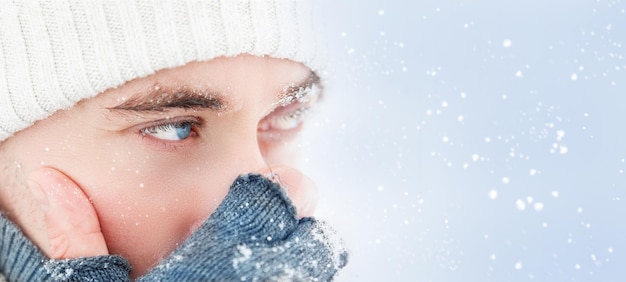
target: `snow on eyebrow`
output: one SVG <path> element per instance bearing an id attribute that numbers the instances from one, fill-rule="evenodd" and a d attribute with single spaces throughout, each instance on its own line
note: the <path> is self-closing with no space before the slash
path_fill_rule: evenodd
<path id="1" fill-rule="evenodd" d="M 285 107 L 295 101 L 305 102 L 307 97 L 309 97 L 312 95 L 321 95 L 322 89 L 320 83 L 320 79 L 315 73 L 311 72 L 309 76 L 304 80 L 306 81 L 296 84 L 291 84 L 284 86 L 281 93 L 277 96 L 278 98 L 274 105 Z"/>

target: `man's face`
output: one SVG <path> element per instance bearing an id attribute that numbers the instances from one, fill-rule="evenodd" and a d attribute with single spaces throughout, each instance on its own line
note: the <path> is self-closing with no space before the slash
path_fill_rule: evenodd
<path id="1" fill-rule="evenodd" d="M 7 149 L 24 175 L 42 166 L 52 167 L 64 173 L 80 185 L 95 207 L 110 253 L 120 254 L 128 258 L 133 266 L 133 277 L 141 274 L 169 253 L 214 211 L 226 194 L 231 183 L 240 174 L 258 171 L 268 165 L 293 165 L 296 143 L 294 139 L 301 127 L 301 122 L 307 111 L 318 99 L 317 78 L 306 66 L 286 60 L 245 56 L 222 58 L 161 71 L 146 78 L 137 79 L 78 104 L 69 110 L 59 112 L 8 140 Z"/>

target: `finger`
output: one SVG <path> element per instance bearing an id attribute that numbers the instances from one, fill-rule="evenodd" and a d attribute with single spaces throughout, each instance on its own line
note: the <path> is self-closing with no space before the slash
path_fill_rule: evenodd
<path id="1" fill-rule="evenodd" d="M 286 192 L 288 196 L 296 208 L 299 218 L 308 217 L 313 216 L 318 200 L 318 193 L 317 188 L 313 181 L 297 169 L 287 166 L 273 166 L 270 168 L 265 168 L 261 170 L 261 173 L 280 185 Z"/>
<path id="2" fill-rule="evenodd" d="M 95 209 L 78 185 L 62 173 L 52 168 L 43 168 L 33 172 L 29 178 L 29 185 L 35 197 L 43 210 L 49 241 L 49 249 L 43 251 L 51 258 L 58 259 L 73 258 L 108 254 L 108 250 L 103 236 Z"/>

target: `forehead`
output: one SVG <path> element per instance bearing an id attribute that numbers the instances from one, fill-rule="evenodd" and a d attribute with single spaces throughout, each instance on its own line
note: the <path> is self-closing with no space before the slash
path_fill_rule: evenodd
<path id="1" fill-rule="evenodd" d="M 133 80 L 117 88 L 109 90 L 96 97 L 101 105 L 105 107 L 112 107 L 143 94 L 161 90 L 165 92 L 182 88 L 200 91 L 212 91 L 228 97 L 238 93 L 246 93 L 254 95 L 254 91 L 273 91 L 278 99 L 282 91 L 317 76 L 310 69 L 302 64 L 288 60 L 265 57 L 258 57 L 245 55 L 234 57 L 223 57 L 204 62 L 193 62 L 183 66 L 159 71 L 150 76 Z"/>

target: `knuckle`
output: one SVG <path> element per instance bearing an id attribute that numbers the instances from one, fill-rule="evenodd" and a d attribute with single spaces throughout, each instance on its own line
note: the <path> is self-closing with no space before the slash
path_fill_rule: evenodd
<path id="1" fill-rule="evenodd" d="M 50 247 L 50 254 L 51 258 L 56 259 L 60 259 L 67 258 L 70 247 L 70 243 L 67 234 L 63 233 L 59 233 L 49 237 Z"/>

